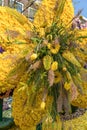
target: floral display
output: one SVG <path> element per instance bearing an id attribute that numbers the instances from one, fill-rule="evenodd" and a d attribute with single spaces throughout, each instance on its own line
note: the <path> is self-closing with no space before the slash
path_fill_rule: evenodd
<path id="1" fill-rule="evenodd" d="M 0 81 L 0 93 L 8 93 L 11 89 L 15 88 L 13 92 L 12 111 L 12 115 L 14 119 L 15 124 L 19 127 L 18 129 L 22 130 L 26 130 L 35 129 L 36 126 L 41 123 L 43 124 L 43 130 L 59 130 L 63 129 L 63 125 L 66 130 L 70 129 L 77 130 L 81 129 L 82 125 L 78 125 L 83 118 L 85 124 L 83 128 L 85 129 L 87 123 L 85 122 L 87 113 L 86 113 L 77 119 L 73 119 L 72 121 L 66 121 L 62 122 L 60 118 L 61 114 L 71 114 L 73 110 L 72 111 L 72 106 L 75 106 L 85 108 L 87 107 L 87 67 L 86 69 L 87 63 L 87 48 L 86 50 L 87 42 L 87 29 L 82 28 L 78 28 L 74 20 L 80 16 L 78 15 L 74 16 L 74 8 L 71 0 L 43 0 L 42 3 L 37 11 L 33 22 L 28 22 L 26 18 L 21 16 L 21 14 L 16 11 L 9 8 L 2 8 L 3 10 L 1 14 L 5 11 L 7 12 L 7 17 L 12 18 L 11 20 L 12 22 L 10 28 L 8 23 L 5 24 L 8 26 L 1 26 L 3 33 L 7 28 L 6 37 L 0 36 L 1 40 L 0 51 L 0 76 L 1 74 Z M 13 33 L 14 28 L 13 26 L 15 21 L 15 27 L 14 36 Z M 17 17 L 21 17 L 20 19 Z M 16 34 L 19 33 L 19 35 Z"/>
<path id="2" fill-rule="evenodd" d="M 78 34 L 77 35 L 83 38 L 80 39 L 82 40 L 78 42 L 80 43 L 78 44 L 81 44 L 83 46 L 87 46 L 87 29 L 86 28 L 84 29 L 78 30 Z"/>
<path id="3" fill-rule="evenodd" d="M 83 93 L 79 93 L 78 98 L 77 96 L 77 100 L 76 98 L 72 103 L 72 104 L 81 108 L 87 108 L 87 71 L 83 73 L 82 71 L 81 73 L 83 82 L 84 81 L 82 85 L 83 87 Z"/>
<path id="4" fill-rule="evenodd" d="M 72 19 L 74 16 L 74 8 L 72 3 L 71 1 L 73 0 L 64 0 L 63 3 L 64 5 L 65 3 L 64 8 L 63 10 L 63 8 L 60 3 L 60 0 L 59 1 L 55 0 L 50 1 L 52 0 L 50 0 L 46 1 L 48 0 L 44 0 L 40 6 L 37 12 L 36 13 L 34 20 L 34 25 L 37 29 L 37 31 L 41 34 L 39 35 L 44 35 L 44 27 L 47 26 L 51 26 L 52 22 L 55 21 L 55 13 L 58 18 L 60 15 L 60 18 L 63 23 L 63 24 L 68 25 L 66 24 L 70 25 L 70 23 L 69 23 Z M 57 7 L 61 6 L 60 8 L 62 9 L 59 11 L 59 8 Z"/>
<path id="5" fill-rule="evenodd" d="M 26 82 L 25 84 L 22 82 L 20 82 L 19 87 L 16 88 L 18 89 L 15 89 L 13 97 L 13 113 L 12 113 L 14 118 L 15 124 L 18 126 L 20 126 L 21 130 L 25 130 L 27 129 L 29 130 L 33 127 L 31 126 L 36 126 L 41 120 L 43 117 L 47 116 L 48 110 L 48 108 L 49 110 L 52 104 L 52 97 L 50 97 L 50 96 L 46 98 L 46 104 L 42 104 L 45 102 L 42 102 L 43 97 L 42 94 L 43 90 L 39 90 L 39 93 L 38 91 L 37 95 L 33 92 L 32 94 L 32 90 L 29 89 L 32 89 L 31 86 L 29 87 L 26 86 L 25 88 Z M 35 99 L 35 103 L 33 104 L 32 105 L 32 101 L 34 101 Z M 17 113 L 19 113 L 19 116 L 17 116 Z"/>
<path id="6" fill-rule="evenodd" d="M 16 84 L 12 84 L 10 81 L 10 84 L 7 80 L 7 77 L 9 73 L 14 67 L 15 66 L 16 66 L 18 58 L 22 58 L 25 54 L 29 52 L 29 51 L 33 46 L 34 45 L 20 44 L 13 44 L 7 45 L 3 44 L 2 50 L 4 50 L 4 52 L 2 53 L 0 53 L 0 76 L 1 74 L 0 79 L 0 93 L 4 92 L 2 93 L 4 93 L 8 90 L 14 88 Z M 26 51 L 26 52 L 23 50 L 24 48 Z"/>
<path id="7" fill-rule="evenodd" d="M 8 94 L 4 95 L 4 97 L 8 96 L 11 89 L 15 88 L 16 84 L 12 84 L 7 81 L 7 79 L 6 79 L 10 71 L 13 69 L 17 62 L 18 58 L 22 58 L 25 54 L 29 52 L 34 45 L 30 44 L 31 45 L 27 44 L 29 40 L 30 31 L 32 27 L 32 23 L 30 23 L 28 19 L 23 15 L 19 13 L 14 9 L 12 9 L 8 7 L 0 7 L 0 24 L 1 28 L 0 33 L 0 94 L 3 93 L 5 94 L 5 92 Z M 1 94 L 0 97 L 1 99 Z M 25 50 L 27 51 L 24 51 Z"/>
<path id="8" fill-rule="evenodd" d="M 25 16 L 19 13 L 14 9 L 12 9 L 8 7 L 1 7 L 0 5 L 0 43 L 4 43 L 2 42 L 6 43 L 6 42 L 8 43 L 13 42 L 17 43 L 20 42 L 24 42 L 24 43 L 26 42 L 25 38 L 26 32 L 31 30 L 32 26 L 32 23 L 30 22 L 29 21 Z"/>
<path id="9" fill-rule="evenodd" d="M 77 18 L 73 21 L 73 26 L 78 29 L 78 31 L 77 35 L 82 38 L 78 41 L 78 45 L 79 43 L 81 47 L 81 50 L 76 52 L 75 55 L 78 55 L 80 61 L 85 69 L 86 69 L 87 61 L 87 54 L 86 56 L 87 52 L 87 32 L 86 34 L 87 30 L 87 25 L 86 27 L 87 23 L 87 20 L 83 17 L 81 16 Z M 83 71 L 85 70 L 81 70 L 81 73 L 82 79 L 84 82 L 83 84 L 82 82 L 83 89 L 83 93 L 79 93 L 79 94 L 76 100 L 73 101 L 72 104 L 79 107 L 86 108 L 87 106 L 86 101 L 87 103 L 87 70 Z M 83 51 L 83 53 L 80 52 Z M 84 48 L 86 49 L 83 49 Z"/>
<path id="10" fill-rule="evenodd" d="M 16 79 L 15 79 L 18 83 L 13 95 L 13 112 L 12 112 L 16 125 L 19 125 L 22 130 L 30 128 L 42 122 L 44 122 L 45 118 L 51 116 L 51 118 L 54 122 L 56 119 L 58 114 L 63 113 L 71 113 L 72 109 L 70 104 L 74 104 L 75 100 L 78 100 L 79 94 L 85 93 L 84 92 L 85 85 L 85 81 L 82 78 L 82 73 L 81 75 L 82 69 L 85 74 L 86 70 L 84 67 L 83 63 L 85 63 L 84 54 L 85 50 L 84 46 L 81 46 L 80 41 L 86 38 L 86 35 L 81 37 L 78 33 L 79 33 L 78 29 L 73 29 L 72 26 L 68 26 L 68 25 L 72 25 L 73 17 L 74 16 L 70 14 L 71 18 L 67 22 L 67 24 L 63 22 L 62 23 L 61 16 L 66 15 L 63 12 L 68 2 L 72 5 L 71 1 L 64 0 L 61 2 L 59 1 L 60 4 L 58 6 L 60 13 L 55 13 L 55 15 L 52 14 L 53 19 L 52 17 L 51 21 L 47 15 L 47 22 L 46 24 L 49 26 L 43 26 L 38 22 L 36 22 L 40 24 L 33 23 L 38 27 L 35 27 L 34 25 L 33 34 L 30 39 L 31 43 L 35 44 L 35 48 L 29 53 L 24 57 L 21 60 L 20 64 L 15 67 L 9 78 L 13 81 L 14 81 L 14 77 L 17 75 Z M 56 2 L 49 4 L 51 1 L 49 0 L 48 2 L 44 0 L 41 6 L 40 7 L 41 11 L 42 9 L 43 4 L 51 5 L 53 9 L 55 6 Z M 42 14 L 44 15 L 43 10 L 41 14 L 40 10 L 39 9 L 36 14 L 35 18 L 37 17 L 34 22 L 39 20 L 39 14 L 43 18 Z M 47 13 L 52 13 L 50 7 L 48 6 L 45 7 L 48 9 Z M 40 29 L 44 31 L 38 32 L 38 29 Z M 45 23 L 43 19 L 42 18 L 41 22 Z M 72 10 L 73 6 L 69 6 Z M 25 68 L 22 70 L 22 74 L 21 72 L 21 68 Z M 81 56 L 78 55 L 78 53 L 81 53 Z"/>
<path id="11" fill-rule="evenodd" d="M 53 123 L 51 122 L 47 123 L 47 119 L 43 124 L 43 130 L 61 130 L 63 128 L 65 130 L 73 129 L 74 130 L 82 130 L 80 129 L 85 130 L 87 129 L 87 112 L 84 113 L 84 114 L 78 117 L 71 120 L 66 120 L 68 121 L 63 122 L 63 125 L 62 123 L 58 117 L 57 116 L 57 121 Z"/>

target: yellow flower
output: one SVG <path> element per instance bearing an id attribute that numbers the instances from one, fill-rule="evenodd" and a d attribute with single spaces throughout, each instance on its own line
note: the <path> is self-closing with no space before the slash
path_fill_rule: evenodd
<path id="1" fill-rule="evenodd" d="M 41 5 L 37 12 L 36 13 L 34 18 L 34 22 L 33 23 L 35 27 L 40 28 L 45 24 L 43 23 L 48 24 L 45 26 L 49 27 L 52 23 L 57 14 L 56 13 L 55 9 L 57 6 L 57 0 L 43 0 Z M 64 25 L 66 25 L 73 19 L 74 15 L 74 9 L 73 5 L 72 0 L 66 0 L 64 8 L 62 13 L 60 17 L 61 20 Z"/>
<path id="2" fill-rule="evenodd" d="M 61 74 L 57 71 L 55 72 L 55 76 L 54 83 L 56 84 L 60 82 L 62 78 Z"/>
<path id="3" fill-rule="evenodd" d="M 49 50 L 50 48 L 51 53 L 56 54 L 57 54 L 60 48 L 60 45 L 58 44 L 53 43 L 53 44 L 48 43 L 47 47 L 48 47 Z"/>
<path id="4" fill-rule="evenodd" d="M 65 82 L 64 87 L 66 90 L 70 90 L 71 84 L 70 82 Z"/>
<path id="5" fill-rule="evenodd" d="M 54 71 L 58 69 L 58 62 L 56 61 L 54 61 L 51 66 L 51 69 Z"/>
<path id="6" fill-rule="evenodd" d="M 37 54 L 33 53 L 30 58 L 31 60 L 35 60 L 37 58 Z"/>
<path id="7" fill-rule="evenodd" d="M 41 109 L 45 109 L 46 102 L 45 104 L 44 100 L 42 103 L 41 101 L 41 107 L 40 105 Z"/>
<path id="8" fill-rule="evenodd" d="M 65 67 L 63 67 L 63 71 L 67 71 L 67 68 Z"/>

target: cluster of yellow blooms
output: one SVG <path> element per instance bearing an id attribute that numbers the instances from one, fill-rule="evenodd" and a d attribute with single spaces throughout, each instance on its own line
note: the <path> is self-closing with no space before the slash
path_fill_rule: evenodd
<path id="1" fill-rule="evenodd" d="M 76 130 L 82 130 L 80 129 L 85 130 L 87 130 L 87 112 L 85 112 L 82 116 L 75 118 L 71 120 L 68 120 L 63 122 L 63 126 L 64 130 L 71 130 L 69 129 Z M 41 129 L 46 130 L 61 130 L 62 126 L 62 123 L 58 118 L 57 122 L 51 123 L 53 122 L 49 122 L 49 125 L 46 120 L 44 123 L 43 124 L 43 128 Z"/>
<path id="2" fill-rule="evenodd" d="M 71 91 L 75 92 L 72 96 L 72 101 L 73 99 L 75 100 L 71 103 L 78 106 L 80 105 L 78 104 L 80 103 L 74 102 L 77 100 L 80 101 L 80 97 L 78 93 L 77 88 L 73 81 L 71 73 L 69 71 L 73 68 L 69 68 L 70 62 L 75 67 L 81 68 L 81 65 L 69 48 L 65 49 L 67 48 L 65 46 L 69 46 L 67 40 L 66 42 L 67 45 L 65 45 L 64 45 L 65 48 L 62 49 L 64 49 L 62 53 L 62 55 L 57 55 L 62 47 L 61 43 L 56 39 L 52 39 L 52 36 L 49 41 L 51 42 L 46 41 L 48 40 L 44 40 L 43 39 L 42 46 L 37 45 L 37 47 L 31 55 L 30 54 L 28 60 L 32 63 L 29 69 L 31 70 L 30 73 L 31 74 L 30 76 L 34 78 L 32 75 L 33 71 L 35 72 L 39 67 L 43 67 L 42 68 L 48 75 L 47 79 L 49 83 L 49 86 L 52 86 L 58 84 L 64 78 L 60 71 L 59 71 L 61 68 L 62 73 L 65 74 L 67 81 L 64 81 L 64 87 L 66 91 L 70 91 L 72 93 Z M 23 80 L 22 82 L 20 81 L 17 87 L 14 92 L 13 97 L 13 105 L 12 103 L 13 109 L 13 115 L 15 123 L 23 130 L 29 129 L 33 126 L 35 126 L 42 121 L 43 117 L 47 116 L 48 108 L 50 103 L 50 109 L 51 107 L 51 99 L 49 95 L 46 99 L 48 101 L 44 102 L 43 103 L 42 96 L 42 90 L 39 90 L 36 92 L 31 92 L 35 90 L 30 90 L 35 88 L 32 83 L 27 86 L 27 85 Z M 53 1 L 49 0 L 48 1 L 44 0 L 41 5 L 35 16 L 34 23 L 33 22 L 34 26 L 38 29 L 35 31 L 39 31 L 41 36 L 44 36 L 46 30 L 44 30 L 44 27 L 47 26 L 49 27 L 52 23 L 55 17 L 55 9 L 57 5 L 56 0 Z M 64 25 L 68 25 L 71 20 L 73 19 L 74 15 L 74 9 L 71 0 L 66 0 L 63 12 L 60 18 L 63 21 Z M 44 77 L 44 73 L 41 75 L 39 75 L 39 79 L 40 77 L 43 83 Z M 84 94 L 82 104 L 79 106 L 83 107 L 84 107 L 83 101 L 87 98 L 85 96 Z M 62 67 L 60 64 L 60 60 L 58 63 L 58 61 L 60 58 L 62 63 L 63 62 Z M 42 49 L 41 52 L 42 50 L 42 55 L 39 51 L 38 48 Z M 59 56 L 59 59 L 55 58 L 56 57 L 55 55 Z M 34 98 L 36 99 L 34 103 L 33 101 L 33 97 Z M 26 82 L 26 78 L 22 77 L 24 81 L 24 78 Z M 46 130 L 46 128 L 46 127 L 42 129 L 45 130 Z M 47 53 L 43 53 L 45 50 L 46 52 Z M 86 88 L 85 85 L 82 87 Z M 47 130 L 49 130 L 49 128 L 48 126 Z M 32 98 L 32 101 L 29 99 Z M 65 128 L 68 128 L 68 124 L 67 127 Z M 46 16 L 44 15 L 45 13 L 46 15 Z M 65 59 L 66 62 L 64 62 Z M 40 71 L 36 72 L 39 73 L 39 72 Z M 79 130 L 78 127 L 77 130 Z M 51 127 L 50 130 L 52 129 Z M 37 48 L 37 52 L 36 50 Z M 40 56 L 40 60 L 39 58 Z M 41 88 L 42 89 L 42 85 Z"/>
<path id="3" fill-rule="evenodd" d="M 8 7 L 0 7 L 0 41 L 1 43 L 5 42 L 4 43 L 8 42 L 17 41 L 17 40 L 21 42 L 26 42 L 24 38 L 26 34 L 27 29 L 28 30 L 30 31 L 32 27 L 32 23 L 30 22 L 29 21 L 25 16 L 19 13 L 15 10 Z"/>
<path id="4" fill-rule="evenodd" d="M 22 43 L 26 43 L 28 42 L 26 38 L 28 34 L 26 33 L 30 33 L 27 31 L 30 31 L 32 27 L 32 23 L 30 22 L 29 21 L 26 17 L 18 12 L 14 9 L 12 9 L 8 7 L 0 7 L 0 28 L 1 26 L 0 31 L 0 47 L 2 47 L 4 51 L 3 53 L 0 53 L 0 93 L 5 92 L 10 89 L 14 88 L 15 86 L 8 83 L 6 79 L 9 73 L 14 67 L 15 66 L 18 59 L 23 57 L 26 53 L 30 51 L 33 46 L 34 45 L 24 44 Z M 26 50 L 26 52 L 23 51 Z M 21 43 L 23 44 L 20 44 Z"/>
<path id="5" fill-rule="evenodd" d="M 71 103 L 75 106 L 77 106 L 81 108 L 87 108 L 87 81 L 84 81 L 83 86 L 82 84 L 83 89 L 83 93 L 81 95 L 79 92 L 79 96 L 78 94 L 77 98 Z"/>
<path id="6" fill-rule="evenodd" d="M 41 35 L 44 35 L 44 26 L 48 27 L 51 26 L 51 25 L 54 20 L 56 12 L 56 8 L 58 8 L 58 5 L 57 0 L 47 0 L 49 1 L 45 0 L 44 0 L 38 10 L 35 15 L 34 22 L 35 23 L 33 23 L 36 28 L 37 28 L 38 32 L 40 32 Z M 65 25 L 66 25 L 71 21 L 74 16 L 74 10 L 73 5 L 71 1 L 72 0 L 66 0 L 63 12 L 62 13 L 60 18 Z"/>
<path id="7" fill-rule="evenodd" d="M 63 24 L 67 25 L 69 24 L 72 25 L 70 23 L 72 19 L 74 16 L 74 9 L 73 5 L 72 0 L 66 0 L 64 7 L 63 13 L 61 15 L 60 19 L 62 20 Z"/>
<path id="8" fill-rule="evenodd" d="M 66 121 L 64 121 L 63 126 L 64 126 L 64 130 L 70 130 L 68 129 L 78 130 L 82 130 L 80 129 L 85 130 L 87 130 L 87 113 L 86 111 L 83 115 L 74 119 Z M 52 123 L 52 121 L 53 120 L 49 119 L 49 124 L 47 118 L 46 120 L 43 124 L 42 129 L 45 130 L 61 130 L 62 124 L 62 123 L 58 118 L 57 122 Z M 10 129 L 8 130 L 21 130 L 21 129 L 17 127 L 14 127 Z M 32 127 L 33 128 L 29 128 L 29 130 L 36 130 L 36 129 Z M 27 129 L 22 129 L 25 130 Z"/>
<path id="9" fill-rule="evenodd" d="M 42 98 L 43 98 L 42 96 L 43 90 L 41 90 L 35 95 L 36 94 L 32 93 L 33 85 L 30 86 L 32 87 L 27 86 L 27 84 L 22 82 L 20 82 L 18 87 L 15 90 L 13 96 L 13 101 L 12 105 L 13 107 L 12 114 L 14 118 L 15 124 L 19 126 L 20 126 L 21 130 L 29 130 L 33 127 L 31 126 L 35 126 L 39 123 L 40 123 L 43 118 L 43 117 L 47 115 L 48 109 L 50 109 L 52 101 L 52 97 L 50 97 L 48 96 L 45 102 L 42 103 Z M 33 98 L 32 96 L 33 94 Z M 33 100 L 35 101 L 32 101 Z"/>
<path id="10" fill-rule="evenodd" d="M 18 59 L 24 57 L 24 55 L 30 51 L 33 46 L 34 45 L 29 44 L 31 45 L 25 44 L 13 44 L 7 45 L 3 44 L 2 46 L 4 50 L 4 52 L 2 53 L 0 53 L 0 93 L 4 92 L 3 93 L 10 89 L 14 88 L 16 86 L 11 84 L 10 85 L 7 81 L 7 78 L 9 73 L 16 65 Z M 24 51 L 25 49 L 26 51 L 26 52 Z"/>
<path id="11" fill-rule="evenodd" d="M 80 41 L 78 42 L 83 48 L 86 44 L 87 46 L 87 29 L 82 29 L 77 31 L 78 33 L 76 34 L 80 37 L 82 37 Z M 83 39 L 83 37 L 84 37 L 84 38 Z"/>
<path id="12" fill-rule="evenodd" d="M 12 111 L 12 115 L 14 118 L 15 124 L 20 127 L 19 130 L 35 130 L 35 126 L 41 122 L 43 122 L 43 118 L 48 116 L 49 113 L 52 109 L 53 98 L 49 94 L 45 95 L 45 101 L 44 98 L 44 89 L 46 88 L 48 93 L 49 88 L 54 87 L 56 93 L 60 91 L 56 91 L 56 86 L 61 84 L 63 80 L 64 91 L 71 93 L 72 99 L 72 104 L 78 106 L 83 107 L 87 107 L 87 82 L 84 82 L 83 86 L 83 90 L 84 94 L 82 95 L 77 91 L 77 87 L 74 83 L 75 79 L 73 76 L 82 66 L 81 61 L 79 62 L 78 58 L 74 55 L 71 41 L 73 38 L 68 33 L 68 31 L 61 33 L 61 37 L 59 37 L 61 30 L 55 30 L 54 27 L 58 27 L 58 23 L 52 28 L 53 30 L 50 31 L 52 35 L 49 35 L 49 29 L 46 36 L 47 31 L 45 27 L 50 27 L 54 21 L 57 16 L 56 12 L 58 7 L 58 0 L 43 0 L 41 5 L 35 16 L 33 24 L 29 22 L 27 18 L 16 11 L 7 7 L 0 7 L 0 20 L 1 30 L 0 37 L 1 45 L 5 51 L 0 54 L 0 93 L 5 92 L 10 89 L 16 87 L 13 94 Z M 19 58 L 25 60 L 28 64 L 29 62 L 28 69 L 24 69 L 24 73 L 20 73 L 18 70 L 20 76 L 17 80 L 17 84 L 13 81 L 7 82 L 8 75 L 11 70 L 16 66 Z M 60 19 L 65 26 L 70 24 L 74 16 L 74 10 L 72 0 L 65 0 L 65 5 L 62 13 Z M 64 122 L 65 129 L 68 130 L 71 124 L 73 130 L 78 130 L 82 129 L 86 130 L 85 128 L 87 125 L 86 120 L 85 122 L 87 113 L 86 112 L 83 116 L 73 120 Z M 17 40 L 18 41 L 26 43 L 26 36 L 28 31 L 32 31 L 33 25 L 37 28 L 36 32 L 40 32 L 40 36 L 45 36 L 43 37 L 35 37 L 36 42 L 37 46 L 31 51 L 34 45 L 28 44 L 17 44 Z M 54 127 L 49 123 L 47 127 L 43 123 L 43 130 L 57 130 L 57 125 L 59 122 L 60 124 L 58 130 L 60 130 L 61 126 L 61 122 L 58 118 L 58 123 L 54 123 Z M 78 30 L 78 36 L 83 36 L 87 34 L 87 30 Z M 87 42 L 87 38 L 79 42 L 83 47 Z M 57 102 L 59 97 L 56 98 L 56 104 Z M 68 36 L 72 38 L 67 40 Z M 10 42 L 15 44 L 6 44 Z M 84 55 L 80 55 L 83 57 L 80 57 L 84 59 Z M 12 79 L 16 79 L 17 74 L 16 76 Z M 77 75 L 80 75 L 79 71 Z M 84 128 L 82 127 L 84 122 Z M 78 54 L 80 52 L 77 52 L 77 56 Z M 83 117 L 83 122 L 81 121 Z M 53 31 L 57 33 L 53 33 Z M 82 124 L 78 125 L 82 122 Z M 60 28 L 55 28 L 58 29 Z M 37 80 L 38 77 L 38 82 Z"/>

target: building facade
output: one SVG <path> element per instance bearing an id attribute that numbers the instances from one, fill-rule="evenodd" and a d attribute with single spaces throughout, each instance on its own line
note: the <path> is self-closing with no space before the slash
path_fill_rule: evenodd
<path id="1" fill-rule="evenodd" d="M 41 3 L 41 0 L 0 0 L 0 6 L 8 6 L 12 8 L 16 8 L 19 12 L 23 14 L 27 17 L 32 20 L 37 9 L 39 4 Z"/>

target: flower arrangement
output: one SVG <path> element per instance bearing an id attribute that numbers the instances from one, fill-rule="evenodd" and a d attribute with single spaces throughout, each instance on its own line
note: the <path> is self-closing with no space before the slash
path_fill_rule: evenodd
<path id="1" fill-rule="evenodd" d="M 50 122 L 54 122 L 58 120 L 61 129 L 61 122 L 59 117 L 60 113 L 72 113 L 71 104 L 73 104 L 79 107 L 78 99 L 83 93 L 83 98 L 85 89 L 86 91 L 87 81 L 83 81 L 82 72 L 87 73 L 86 69 L 84 67 L 85 62 L 86 64 L 86 59 L 87 55 L 85 47 L 86 45 L 84 41 L 87 39 L 87 34 L 83 35 L 84 30 L 80 31 L 72 27 L 72 23 L 74 19 L 74 9 L 71 0 L 56 0 L 50 1 L 43 0 L 41 5 L 35 16 L 34 22 L 32 24 L 28 24 L 33 26 L 33 31 L 29 32 L 29 38 L 26 37 L 27 43 L 33 43 L 32 48 L 29 44 L 29 49 L 27 44 L 26 48 L 22 46 L 23 48 L 24 55 L 18 51 L 19 53 L 18 59 L 15 65 L 10 69 L 6 68 L 6 71 L 2 72 L 7 74 L 5 80 L 1 80 L 6 82 L 6 87 L 2 87 L 2 83 L 0 87 L 0 92 L 4 92 L 13 86 L 17 86 L 16 87 L 13 94 L 13 101 L 12 105 L 13 109 L 12 113 L 14 118 L 15 124 L 20 127 L 21 130 L 32 129 L 32 125 L 35 128 L 36 125 L 42 122 L 48 118 Z M 8 49 L 13 56 L 14 53 L 13 49 L 17 45 L 12 44 L 12 48 Z M 18 20 L 18 14 L 17 16 L 15 12 L 14 17 Z M 22 25 L 26 22 L 19 21 Z M 2 58 L 5 53 L 4 51 L 1 55 Z M 44 18 L 45 10 L 47 14 Z M 12 60 L 7 62 L 10 63 L 14 61 Z M 84 102 L 80 107 L 84 106 Z M 84 42 L 84 45 L 80 44 Z M 19 46 L 16 48 L 19 50 Z M 11 15 L 14 14 L 10 12 Z M 8 87 L 9 84 L 11 87 Z M 80 35 L 82 32 L 82 36 Z M 30 29 L 31 30 L 31 26 Z"/>
<path id="2" fill-rule="evenodd" d="M 43 124 L 43 128 L 42 126 L 43 130 L 61 130 L 63 128 L 65 130 L 73 129 L 74 130 L 80 130 L 81 129 L 86 130 L 87 128 L 87 119 L 86 121 L 87 117 L 86 119 L 87 115 L 87 112 L 84 113 L 84 114 L 77 118 L 75 118 L 71 120 L 64 121 L 62 125 L 62 123 L 59 118 L 58 118 L 56 122 L 50 123 L 49 121 L 49 124 L 46 120 Z"/>
<path id="3" fill-rule="evenodd" d="M 72 25 L 73 18 L 71 19 L 70 17 L 70 20 L 67 24 L 62 22 L 61 18 L 61 14 L 63 14 L 63 10 L 66 4 L 72 1 L 62 0 L 64 1 L 59 1 L 60 4 L 58 5 L 59 9 L 59 13 L 57 10 L 57 14 L 53 15 L 52 22 L 50 18 L 51 24 L 47 18 L 48 24 L 42 27 L 42 23 L 38 25 L 39 24 L 34 24 L 33 35 L 34 36 L 31 36 L 30 40 L 35 46 L 35 48 L 28 54 L 23 58 L 21 60 L 20 64 L 16 66 L 10 75 L 10 79 L 14 81 L 14 76 L 17 75 L 17 87 L 13 95 L 13 115 L 15 123 L 20 126 L 21 129 L 26 129 L 30 127 L 31 129 L 32 125 L 36 126 L 39 123 L 44 121 L 46 117 L 52 116 L 51 117 L 53 122 L 54 121 L 56 120 L 58 114 L 63 113 L 71 113 L 72 110 L 71 107 L 72 102 L 76 100 L 79 94 L 81 94 L 84 92 L 83 87 L 84 81 L 82 78 L 81 71 L 85 72 L 86 73 L 83 63 L 85 63 L 84 54 L 86 52 L 84 46 L 82 47 L 79 43 L 79 41 L 80 43 L 82 38 L 86 38 L 87 36 L 86 35 L 81 37 L 78 33 L 78 29 L 73 29 L 71 25 Z M 42 7 L 44 3 L 45 4 L 49 3 L 52 1 L 47 1 L 49 2 L 45 3 L 45 0 L 44 0 L 42 5 L 40 8 L 42 11 Z M 40 14 L 38 10 L 36 16 L 37 18 L 36 22 L 37 21 L 39 20 L 38 15 Z M 55 3 L 49 5 L 53 7 L 56 2 L 53 1 Z M 21 72 L 21 68 L 25 68 L 22 70 L 22 74 Z M 42 19 L 41 22 L 45 23 Z M 78 53 L 82 55 L 80 57 Z M 43 11 L 42 12 L 41 17 L 42 17 Z"/>

